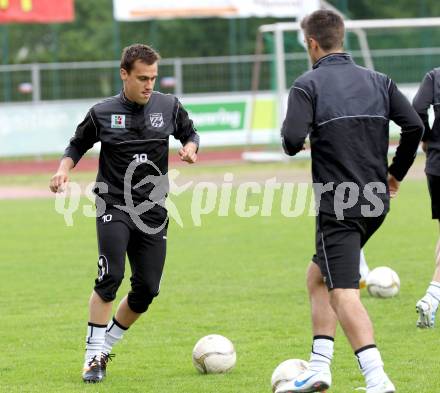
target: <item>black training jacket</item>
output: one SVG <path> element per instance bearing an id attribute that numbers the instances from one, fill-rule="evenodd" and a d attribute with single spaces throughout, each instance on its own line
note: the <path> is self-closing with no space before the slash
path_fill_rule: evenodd
<path id="1" fill-rule="evenodd" d="M 314 64 L 313 69 L 299 77 L 294 83 L 289 94 L 287 114 L 282 127 L 281 133 L 284 150 L 288 155 L 294 155 L 303 148 L 305 138 L 309 135 L 311 145 L 312 171 L 315 193 L 317 183 L 330 184 L 332 189 L 322 195 L 319 211 L 330 214 L 335 214 L 335 197 L 336 187 L 346 182 L 356 185 L 359 189 L 359 197 L 353 206 L 344 211 L 346 217 L 358 217 L 365 216 L 363 206 L 374 206 L 371 195 L 367 198 L 365 185 L 372 183 L 381 183 L 383 187 L 376 187 L 372 193 L 383 202 L 382 215 L 389 211 L 389 195 L 387 181 L 388 172 L 394 175 L 399 181 L 403 179 L 414 160 L 419 142 L 423 134 L 423 125 L 418 115 L 390 78 L 383 74 L 356 65 L 349 54 L 343 53 L 334 53 L 323 57 Z M 389 145 L 389 120 L 396 122 L 402 129 L 400 143 L 391 165 L 388 166 L 387 154 Z"/>
<path id="2" fill-rule="evenodd" d="M 147 212 L 147 218 L 153 221 L 162 222 L 166 214 L 164 202 L 168 188 L 168 168 L 169 138 L 171 134 L 184 145 L 190 141 L 199 145 L 199 137 L 187 112 L 175 96 L 154 92 L 146 105 L 139 105 L 128 100 L 122 91 L 120 94 L 104 100 L 93 106 L 78 127 L 65 152 L 64 157 L 70 157 L 76 165 L 85 152 L 97 142 L 101 142 L 98 173 L 95 193 L 109 205 L 127 206 L 132 207 L 146 201 L 153 201 Z M 106 187 L 101 187 L 97 183 L 104 183 Z"/>
<path id="3" fill-rule="evenodd" d="M 425 132 L 423 140 L 427 142 L 427 148 L 426 173 L 431 175 L 440 176 L 440 68 L 435 68 L 426 74 L 413 101 L 413 106 L 423 121 L 425 128 Z M 428 115 L 428 109 L 431 105 L 433 106 L 435 118 L 432 128 L 430 127 Z"/>

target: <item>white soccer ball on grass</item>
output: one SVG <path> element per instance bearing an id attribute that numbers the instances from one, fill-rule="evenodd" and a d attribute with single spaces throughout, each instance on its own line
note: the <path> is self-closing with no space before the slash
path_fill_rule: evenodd
<path id="1" fill-rule="evenodd" d="M 395 271 L 388 267 L 378 267 L 370 271 L 367 277 L 366 284 L 367 289 L 370 295 L 374 297 L 385 298 L 389 298 L 394 296 L 398 294 L 400 287 L 400 281 L 399 277 Z"/>
<path id="2" fill-rule="evenodd" d="M 225 373 L 231 370 L 236 364 L 236 352 L 234 346 L 230 340 L 225 337 L 220 335 L 213 334 L 201 338 L 196 344 L 193 350 L 192 355 L 193 364 L 200 373 L 207 374 Z"/>
<path id="3" fill-rule="evenodd" d="M 300 359 L 289 359 L 284 361 L 277 366 L 274 371 L 271 378 L 271 384 L 273 392 L 282 384 L 292 380 L 296 378 L 305 371 L 307 370 L 308 366 L 308 362 Z"/>

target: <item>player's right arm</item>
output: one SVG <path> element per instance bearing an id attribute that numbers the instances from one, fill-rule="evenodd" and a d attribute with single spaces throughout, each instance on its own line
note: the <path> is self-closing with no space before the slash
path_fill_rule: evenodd
<path id="1" fill-rule="evenodd" d="M 426 148 L 426 143 L 430 138 L 432 131 L 429 123 L 428 108 L 433 104 L 434 98 L 434 85 L 433 76 L 432 72 L 428 72 L 425 76 L 419 88 L 417 93 L 414 98 L 412 103 L 414 108 L 422 120 L 425 128 L 425 132 L 422 139 L 423 143 L 424 151 Z"/>
<path id="2" fill-rule="evenodd" d="M 49 187 L 51 191 L 55 193 L 60 192 L 64 190 L 65 184 L 67 184 L 69 180 L 69 175 L 70 171 L 75 165 L 73 161 L 70 157 L 64 157 L 61 161 L 57 171 L 53 177 L 51 178 Z"/>
<path id="3" fill-rule="evenodd" d="M 428 111 L 429 107 L 433 104 L 434 94 L 434 87 L 433 76 L 431 73 L 427 73 L 424 78 L 413 100 L 413 106 L 416 111 L 422 120 L 424 124 L 425 128 L 425 133 L 423 137 L 423 142 L 430 138 L 431 130 L 429 123 Z"/>
<path id="4" fill-rule="evenodd" d="M 313 104 L 311 96 L 304 88 L 294 85 L 291 89 L 289 94 L 287 114 L 282 126 L 281 133 L 282 145 L 285 153 L 291 156 L 295 155 L 304 148 L 305 140 L 312 126 L 313 120 Z"/>
<path id="5" fill-rule="evenodd" d="M 99 139 L 99 132 L 97 120 L 92 107 L 85 118 L 78 126 L 75 133 L 66 149 L 57 171 L 53 177 L 51 178 L 49 187 L 52 192 L 58 192 L 63 191 L 64 188 L 69 179 L 69 173 L 76 165 L 81 158 Z"/>

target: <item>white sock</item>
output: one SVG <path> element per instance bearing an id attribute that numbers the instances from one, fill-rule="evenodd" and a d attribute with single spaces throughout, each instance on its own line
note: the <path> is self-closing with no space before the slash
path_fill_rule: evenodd
<path id="1" fill-rule="evenodd" d="M 103 346 L 102 352 L 110 354 L 113 346 L 123 338 L 123 334 L 128 328 L 122 326 L 114 317 L 109 323 L 106 330 L 105 334 L 105 338 Z"/>
<path id="2" fill-rule="evenodd" d="M 330 365 L 333 357 L 334 347 L 334 338 L 327 336 L 315 336 L 313 340 L 312 350 L 309 362 L 309 369 L 313 371 L 325 371 L 330 372 Z"/>
<path id="3" fill-rule="evenodd" d="M 375 345 L 371 345 L 364 347 L 355 352 L 361 371 L 365 378 L 367 388 L 374 386 L 380 383 L 386 376 L 383 366 L 384 366 L 381 356 L 379 351 Z"/>
<path id="4" fill-rule="evenodd" d="M 435 281 L 432 281 L 429 286 L 427 290 L 427 294 L 428 294 L 432 297 L 435 304 L 434 305 L 438 307 L 438 305 L 440 301 L 440 283 Z"/>
<path id="5" fill-rule="evenodd" d="M 86 352 L 85 357 L 86 361 L 90 359 L 94 356 L 99 356 L 101 353 L 105 338 L 106 329 L 107 325 L 102 325 L 96 324 L 89 322 L 87 327 L 86 346 Z"/>
<path id="6" fill-rule="evenodd" d="M 360 274 L 362 279 L 366 279 L 367 276 L 369 272 L 369 268 L 367 264 L 363 250 L 364 249 L 361 249 L 360 254 Z"/>

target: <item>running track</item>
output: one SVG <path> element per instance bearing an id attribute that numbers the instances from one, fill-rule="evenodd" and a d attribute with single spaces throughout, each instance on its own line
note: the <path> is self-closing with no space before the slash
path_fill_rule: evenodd
<path id="1" fill-rule="evenodd" d="M 60 160 L 47 160 L 4 160 L 0 161 L 0 175 L 29 175 L 41 173 L 54 173 L 58 166 Z M 201 164 L 208 164 L 231 163 L 241 161 L 242 150 L 239 149 L 235 150 L 199 152 L 198 162 Z M 75 169 L 75 171 L 96 171 L 98 166 L 98 157 L 86 157 L 81 160 Z M 170 155 L 170 164 L 174 166 L 183 164 L 178 157 L 176 152 L 172 151 Z"/>

